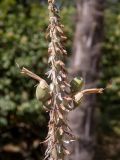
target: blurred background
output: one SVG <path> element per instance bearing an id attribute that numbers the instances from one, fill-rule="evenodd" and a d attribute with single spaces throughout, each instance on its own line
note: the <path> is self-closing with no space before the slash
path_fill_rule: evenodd
<path id="1" fill-rule="evenodd" d="M 81 142 L 82 146 L 78 145 L 75 145 L 75 150 L 71 158 L 75 160 L 120 160 L 120 0 L 88 0 L 78 0 L 74 1 L 70 0 L 58 0 L 57 5 L 61 12 L 61 20 L 65 27 L 65 32 L 68 37 L 66 48 L 68 52 L 68 58 L 66 62 L 70 71 L 71 75 L 76 75 L 81 74 L 86 80 L 86 84 L 89 86 L 98 86 L 107 88 L 103 94 L 99 96 L 87 99 L 86 109 L 89 104 L 96 105 L 93 110 L 92 106 L 90 111 L 94 111 L 94 115 L 89 114 L 90 110 L 85 109 L 84 116 L 87 120 L 83 123 L 89 127 L 89 131 L 81 129 L 81 121 L 85 118 L 76 119 L 79 129 L 75 131 L 78 135 L 80 134 L 85 135 Z M 43 160 L 43 156 L 46 146 L 39 143 L 44 140 L 44 139 L 47 134 L 47 125 L 49 118 L 48 114 L 43 109 L 41 103 L 36 100 L 35 95 L 35 86 L 37 83 L 29 78 L 21 75 L 19 69 L 16 64 L 17 62 L 20 66 L 24 66 L 42 77 L 46 78 L 45 74 L 49 68 L 47 62 L 48 56 L 47 51 L 48 43 L 45 37 L 45 32 L 49 22 L 48 18 L 47 1 L 43 0 L 0 0 L 0 160 Z M 91 125 L 88 117 L 89 115 L 92 117 Z M 74 125 L 74 121 L 70 122 L 72 127 Z M 76 118 L 74 113 L 70 117 Z M 82 154 L 84 150 L 88 154 Z M 77 152 L 81 153 L 81 158 Z M 96 123 L 94 127 L 94 119 Z"/>

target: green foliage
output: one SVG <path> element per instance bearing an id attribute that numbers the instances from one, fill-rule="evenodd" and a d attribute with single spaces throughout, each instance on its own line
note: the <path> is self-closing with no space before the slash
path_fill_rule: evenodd
<path id="1" fill-rule="evenodd" d="M 28 110 L 34 113 L 34 109 L 33 109 L 36 105 L 39 106 L 41 111 L 41 105 L 36 101 L 31 101 L 31 96 L 34 100 L 34 94 L 35 90 L 34 86 L 35 84 L 33 80 L 27 79 L 20 74 L 20 70 L 16 67 L 16 62 L 21 66 L 26 66 L 36 71 L 40 75 L 44 74 L 46 66 L 47 58 L 46 59 L 47 51 L 47 44 L 44 40 L 44 31 L 46 27 L 47 15 L 44 8 L 35 4 L 30 5 L 26 8 L 21 4 L 17 4 L 17 2 L 13 0 L 9 1 L 5 0 L 6 1 L 1 1 L 0 8 L 1 6 L 0 23 L 0 46 L 1 44 L 0 51 L 0 71 L 2 78 L 0 81 L 0 95 L 1 93 L 0 104 L 1 116 L 7 116 L 8 112 L 15 113 L 19 115 L 19 111 L 22 110 L 23 106 L 26 106 L 26 103 L 29 102 L 29 106 Z M 36 116 L 42 116 L 40 113 Z M 44 23 L 43 21 L 44 18 Z M 27 116 L 27 111 L 26 114 Z"/>
<path id="2" fill-rule="evenodd" d="M 120 156 L 119 148 L 120 136 L 120 2 L 114 1 L 109 0 L 108 7 L 105 11 L 105 39 L 102 54 L 103 52 L 102 59 L 102 78 L 101 76 L 102 86 L 106 87 L 105 93 L 101 96 L 100 102 L 102 102 L 101 107 L 102 114 L 101 115 L 101 123 L 98 141 L 98 147 L 96 157 L 96 159 L 101 160 L 108 160 L 106 159 L 115 160 L 119 160 Z"/>
<path id="3" fill-rule="evenodd" d="M 30 4 L 26 7 L 22 4 L 14 0 L 4 0 L 0 2 L 0 40 L 0 71 L 2 78 L 0 81 L 0 93 L 1 97 L 0 99 L 1 117 L 3 114 L 3 108 L 9 108 L 6 111 L 6 116 L 8 111 L 19 112 L 20 107 L 28 102 L 32 108 L 35 107 L 30 104 L 33 103 L 32 98 L 34 101 L 35 93 L 35 89 L 34 87 L 36 83 L 31 79 L 27 78 L 20 74 L 20 70 L 17 67 L 16 62 L 20 66 L 26 66 L 38 75 L 43 76 L 47 69 L 47 46 L 48 44 L 45 38 L 45 32 L 47 27 L 48 21 L 48 14 L 47 9 L 45 6 L 35 3 Z M 64 19 L 65 25 L 70 18 L 73 9 L 69 10 L 69 14 L 67 9 L 63 9 L 62 16 Z M 70 37 L 72 33 L 70 27 L 66 27 L 67 33 L 68 31 Z M 68 41 L 68 49 L 71 41 Z M 40 105 L 38 101 L 36 100 L 37 105 Z M 67 15 L 66 17 L 65 19 L 65 15 Z"/>
<path id="4" fill-rule="evenodd" d="M 105 32 L 105 42 L 103 48 L 103 57 L 102 61 L 103 73 L 102 80 L 104 85 L 108 88 L 102 99 L 103 104 L 102 105 L 103 114 L 104 118 L 104 122 L 106 129 L 109 128 L 115 132 L 116 134 L 120 135 L 120 131 L 119 133 L 120 127 L 120 115 L 119 117 L 120 111 L 120 105 L 119 101 L 120 97 L 120 9 L 118 12 L 117 8 L 120 8 L 120 3 L 115 4 L 117 5 L 113 4 L 111 9 L 106 9 L 105 14 L 105 25 L 106 23 Z M 116 5 L 116 10 L 114 10 L 114 9 Z"/>
<path id="5" fill-rule="evenodd" d="M 29 150 L 32 154 L 33 149 L 35 154 L 34 159 L 40 159 L 43 151 L 39 150 L 39 154 L 38 158 L 35 158 L 37 155 L 37 147 L 35 151 L 35 149 L 32 144 L 34 144 L 34 140 L 39 139 L 38 143 L 45 135 L 47 126 L 46 122 L 48 118 L 46 117 L 41 102 L 35 99 L 36 82 L 28 77 L 26 77 L 20 74 L 20 70 L 16 64 L 17 63 L 20 67 L 25 66 L 35 73 L 42 77 L 44 76 L 47 69 L 47 50 L 48 44 L 45 38 L 45 32 L 48 25 L 48 15 L 47 6 L 41 4 L 36 2 L 29 3 L 28 2 L 26 6 L 22 1 L 14 0 L 2 0 L 0 3 L 0 74 L 2 78 L 0 80 L 0 131 L 1 136 L 0 143 L 0 147 L 3 148 L 7 144 L 15 143 L 17 146 L 22 147 L 19 143 L 23 140 L 28 147 L 26 152 L 29 156 L 24 157 L 22 153 L 21 154 L 24 160 L 33 156 L 29 154 Z M 65 8 L 62 9 L 62 16 L 64 19 L 65 26 L 70 20 L 73 13 L 72 7 L 69 7 L 69 11 Z M 71 24 L 65 28 L 70 38 L 72 34 L 72 28 L 70 28 Z M 71 44 L 70 39 L 67 44 L 68 51 L 70 51 L 70 46 Z M 0 159 L 2 159 L 1 155 L 5 154 L 0 154 Z M 21 134 L 19 138 L 18 137 L 19 134 Z M 2 148 L 0 152 L 2 153 Z M 27 140 L 30 139 L 30 142 Z M 13 130 L 15 130 L 14 134 Z M 7 156 L 6 152 L 5 156 Z M 9 159 L 11 159 L 9 155 Z M 14 137 L 15 132 L 16 134 Z"/>

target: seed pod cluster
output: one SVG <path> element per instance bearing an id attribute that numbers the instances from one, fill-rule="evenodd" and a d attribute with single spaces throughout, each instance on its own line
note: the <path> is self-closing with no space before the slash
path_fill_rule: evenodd
<path id="1" fill-rule="evenodd" d="M 67 54 L 67 52 L 64 47 L 64 43 L 67 38 L 64 34 L 63 28 L 64 28 L 62 24 L 60 23 L 60 19 L 59 12 L 54 2 L 52 1 L 48 1 L 49 5 L 48 10 L 49 8 L 49 19 L 50 23 L 47 30 L 46 37 L 50 42 L 49 43 L 48 51 L 49 55 L 48 63 L 49 63 L 51 67 L 48 73 L 47 73 L 49 78 L 50 76 L 52 83 L 50 84 L 51 100 L 51 107 L 50 116 L 49 129 L 48 134 L 46 138 L 48 145 L 45 155 L 46 157 L 44 158 L 48 158 L 51 160 L 63 160 L 65 154 L 69 154 L 69 152 L 66 148 L 64 142 L 65 140 L 68 141 L 72 139 L 70 135 L 70 129 L 67 124 L 66 115 L 72 108 L 73 99 L 71 97 L 69 93 L 70 93 L 70 86 L 69 82 L 67 78 L 67 70 L 66 72 L 64 61 L 63 63 L 64 58 Z"/>
<path id="2" fill-rule="evenodd" d="M 48 77 L 52 80 L 49 86 L 46 81 L 27 69 L 23 67 L 21 73 L 25 74 L 29 76 L 38 81 L 39 81 L 39 83 L 36 89 L 36 98 L 43 103 L 43 105 L 49 112 L 50 119 L 49 121 L 48 130 L 48 134 L 44 143 L 47 143 L 47 147 L 44 160 L 46 159 L 53 160 L 64 160 L 64 156 L 70 154 L 66 146 L 66 144 L 68 144 L 79 138 L 72 135 L 71 130 L 67 122 L 66 114 L 68 113 L 77 107 L 78 107 L 81 102 L 81 101 L 85 94 L 102 93 L 104 89 L 88 89 L 82 90 L 82 89 L 84 82 L 82 78 L 75 77 L 69 84 L 69 82 L 66 68 L 64 62 L 63 63 L 64 58 L 67 54 L 67 52 L 64 47 L 64 43 L 67 38 L 64 33 L 63 28 L 64 30 L 64 27 L 60 22 L 59 10 L 57 8 L 55 4 L 55 0 L 48 0 L 49 17 L 49 21 L 50 23 L 47 29 L 46 38 L 47 38 L 49 42 L 48 51 L 49 56 L 48 63 L 50 65 L 50 69 L 47 73 Z"/>

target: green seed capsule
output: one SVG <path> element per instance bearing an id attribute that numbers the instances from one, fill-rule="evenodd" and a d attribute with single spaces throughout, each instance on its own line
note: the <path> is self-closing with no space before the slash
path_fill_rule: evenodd
<path id="1" fill-rule="evenodd" d="M 83 86 L 84 83 L 83 78 L 80 78 L 76 77 L 70 82 L 71 88 L 71 92 L 74 93 L 80 91 Z"/>
<path id="2" fill-rule="evenodd" d="M 74 103 L 75 107 L 76 107 L 81 104 L 81 102 L 83 98 L 83 93 L 79 92 L 75 95 L 74 96 Z"/>
<path id="3" fill-rule="evenodd" d="M 50 97 L 50 91 L 49 86 L 46 82 L 45 80 L 41 80 L 38 85 L 36 89 L 36 98 L 42 102 L 46 102 Z"/>

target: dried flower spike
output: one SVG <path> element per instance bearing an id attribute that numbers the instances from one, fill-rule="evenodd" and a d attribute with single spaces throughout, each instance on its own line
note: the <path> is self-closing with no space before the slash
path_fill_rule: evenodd
<path id="1" fill-rule="evenodd" d="M 81 90 L 84 83 L 83 79 L 82 78 L 78 78 L 76 77 L 69 83 L 67 72 L 65 68 L 65 65 L 63 61 L 65 56 L 67 55 L 67 52 L 64 47 L 64 42 L 67 38 L 64 34 L 63 30 L 64 26 L 60 23 L 60 19 L 59 12 L 55 4 L 55 0 L 48 0 L 49 19 L 49 23 L 50 23 L 47 30 L 46 37 L 49 41 L 48 52 L 49 56 L 48 63 L 50 66 L 50 70 L 46 73 L 51 80 L 51 84 L 49 86 L 46 81 L 37 75 L 27 69 L 23 67 L 21 71 L 21 73 L 27 75 L 36 80 L 40 82 L 39 83 L 36 89 L 36 98 L 43 103 L 44 107 L 49 111 L 50 120 L 49 120 L 47 137 L 43 143 L 47 143 L 47 147 L 44 160 L 46 159 L 51 160 L 64 160 L 65 155 L 69 155 L 70 153 L 66 147 L 65 142 L 68 144 L 73 141 L 79 139 L 71 133 L 72 132 L 68 124 L 67 123 L 67 113 L 71 111 L 77 107 L 81 102 L 82 98 L 87 94 L 100 93 L 104 92 L 102 88 L 98 89 L 98 88 Z"/>

